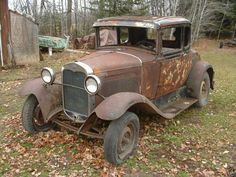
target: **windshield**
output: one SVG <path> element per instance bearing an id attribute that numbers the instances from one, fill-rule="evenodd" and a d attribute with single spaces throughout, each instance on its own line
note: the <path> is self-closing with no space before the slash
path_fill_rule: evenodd
<path id="1" fill-rule="evenodd" d="M 148 50 L 155 50 L 156 48 L 157 30 L 155 29 L 147 28 L 127 27 L 99 27 L 98 29 L 98 33 L 99 37 L 98 44 L 99 47 L 112 46 L 130 46 L 147 49 Z"/>

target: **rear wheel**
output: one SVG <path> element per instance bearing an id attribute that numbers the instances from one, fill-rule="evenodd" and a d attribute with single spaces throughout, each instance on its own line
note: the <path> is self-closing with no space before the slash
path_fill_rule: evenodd
<path id="1" fill-rule="evenodd" d="M 53 123 L 49 122 L 50 123 L 45 123 L 40 107 L 37 99 L 34 95 L 30 95 L 26 100 L 23 107 L 22 112 L 22 124 L 25 130 L 29 132 L 30 133 L 37 133 L 42 131 L 46 131 L 50 130 L 53 126 Z"/>
<path id="2" fill-rule="evenodd" d="M 208 100 L 210 89 L 210 80 L 209 76 L 207 72 L 205 72 L 202 79 L 200 83 L 199 90 L 197 96 L 198 102 L 196 104 L 197 107 L 202 107 L 208 104 Z"/>
<path id="3" fill-rule="evenodd" d="M 137 146 L 139 134 L 139 127 L 140 127 L 139 123 L 139 119 L 136 115 L 136 114 L 130 112 L 126 112 L 125 114 L 118 119 L 111 122 L 105 135 L 104 142 L 104 152 L 106 160 L 111 163 L 115 165 L 121 164 L 123 161 L 133 154 Z"/>

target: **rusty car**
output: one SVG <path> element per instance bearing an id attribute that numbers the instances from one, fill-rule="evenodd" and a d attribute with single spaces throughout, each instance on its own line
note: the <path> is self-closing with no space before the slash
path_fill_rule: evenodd
<path id="1" fill-rule="evenodd" d="M 24 129 L 30 133 L 36 133 L 49 130 L 55 126 L 64 127 L 76 133 L 96 138 L 101 138 L 104 142 L 104 156 L 106 160 L 112 164 L 117 165 L 123 162 L 134 153 L 138 146 L 141 113 L 155 115 L 151 117 L 162 117 L 166 119 L 171 119 L 191 106 L 202 107 L 208 104 L 209 93 L 214 87 L 214 71 L 212 65 L 202 60 L 197 52 L 191 48 L 191 23 L 187 19 L 180 17 L 131 16 L 123 16 L 119 17 L 111 17 L 97 20 L 93 25 L 96 38 L 96 49 L 89 54 L 75 61 L 64 64 L 61 70 L 56 72 L 52 68 L 48 67 L 43 68 L 41 72 L 41 77 L 31 80 L 24 84 L 19 94 L 27 97 L 22 110 L 22 122 Z M 110 30 L 110 33 L 106 33 L 106 39 L 101 42 L 102 35 L 104 30 Z"/>

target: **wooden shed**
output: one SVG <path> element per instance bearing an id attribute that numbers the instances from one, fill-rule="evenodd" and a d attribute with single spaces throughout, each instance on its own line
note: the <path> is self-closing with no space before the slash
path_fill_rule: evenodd
<path id="1" fill-rule="evenodd" d="M 27 64 L 37 62 L 40 60 L 39 55 L 38 32 L 38 24 L 34 22 L 34 19 L 28 16 L 26 16 L 14 11 L 8 10 L 8 4 L 7 0 L 0 0 L 0 24 L 1 28 L 0 45 L 0 56 L 1 66 L 10 64 L 17 65 Z"/>
<path id="2" fill-rule="evenodd" d="M 23 64 L 27 64 L 40 61 L 39 60 L 39 54 L 38 33 L 38 24 L 36 24 L 32 18 L 24 16 L 17 12 L 13 11 L 10 10 L 10 15 L 11 35 L 10 33 L 11 39 L 12 59 L 15 64 L 19 65 Z"/>

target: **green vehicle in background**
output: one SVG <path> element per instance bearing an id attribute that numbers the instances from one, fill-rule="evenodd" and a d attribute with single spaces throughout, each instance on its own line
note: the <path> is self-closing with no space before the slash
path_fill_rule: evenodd
<path id="1" fill-rule="evenodd" d="M 69 36 L 65 36 L 64 38 L 55 37 L 51 36 L 47 36 L 39 35 L 38 38 L 40 50 L 41 49 L 49 48 L 50 51 L 50 47 L 53 51 L 61 51 L 68 47 L 69 41 Z"/>

